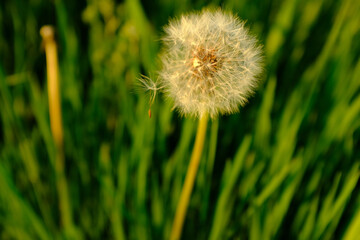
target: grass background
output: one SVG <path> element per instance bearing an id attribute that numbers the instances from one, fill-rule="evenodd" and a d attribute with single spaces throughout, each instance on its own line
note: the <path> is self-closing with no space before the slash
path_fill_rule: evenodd
<path id="1" fill-rule="evenodd" d="M 247 25 L 264 46 L 266 64 L 263 84 L 257 93 L 238 114 L 223 116 L 209 123 L 204 152 L 183 231 L 183 239 L 360 239 L 360 194 L 359 190 L 360 136 L 360 1 L 354 0 L 333 1 L 317 0 L 254 0 L 195 1 L 99 0 L 78 1 L 2 0 L 0 7 L 0 239 L 167 239 L 191 152 L 197 125 L 196 119 L 181 118 L 162 97 L 157 98 L 152 108 L 152 119 L 148 117 L 148 96 L 134 87 L 140 74 L 153 75 L 159 67 L 156 58 L 161 45 L 162 28 L 170 19 L 190 10 L 199 10 L 205 6 L 220 6 L 247 20 Z M 56 28 L 59 52 L 66 175 L 70 207 L 61 211 L 68 211 L 70 217 L 65 224 L 60 221 L 58 178 L 55 171 L 56 151 L 50 128 L 48 108 L 45 55 L 41 46 L 40 29 L 45 24 L 51 24 Z"/>

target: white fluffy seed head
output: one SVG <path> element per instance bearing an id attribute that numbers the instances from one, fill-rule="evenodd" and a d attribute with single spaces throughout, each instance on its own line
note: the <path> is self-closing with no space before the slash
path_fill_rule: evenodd
<path id="1" fill-rule="evenodd" d="M 262 71 L 261 63 L 262 55 L 261 49 L 257 44 L 256 39 L 249 35 L 248 30 L 244 27 L 244 23 L 230 13 L 225 13 L 220 10 L 215 11 L 203 10 L 202 12 L 185 15 L 179 19 L 173 20 L 164 28 L 166 34 L 163 38 L 164 47 L 161 56 L 162 68 L 159 74 L 159 79 L 165 94 L 174 101 L 174 106 L 181 114 L 200 117 L 204 114 L 208 114 L 213 118 L 220 114 L 228 114 L 238 111 L 239 105 L 243 106 L 258 85 L 257 77 Z"/>

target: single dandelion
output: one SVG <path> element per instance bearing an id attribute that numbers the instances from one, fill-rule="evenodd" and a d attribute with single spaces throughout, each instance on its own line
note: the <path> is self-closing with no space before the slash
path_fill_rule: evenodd
<path id="1" fill-rule="evenodd" d="M 150 98 L 150 103 L 154 101 L 157 90 L 161 90 L 174 104 L 174 108 L 184 116 L 194 116 L 200 119 L 196 136 L 195 143 L 175 215 L 170 237 L 173 240 L 180 240 L 182 228 L 198 168 L 205 139 L 208 117 L 215 118 L 220 114 L 228 114 L 239 111 L 239 106 L 246 104 L 248 97 L 252 95 L 258 84 L 258 76 L 261 72 L 262 51 L 255 39 L 244 26 L 244 22 L 230 13 L 226 13 L 220 10 L 205 10 L 201 12 L 184 15 L 177 19 L 173 20 L 164 28 L 163 47 L 160 57 L 162 67 L 159 73 L 158 83 L 145 81 L 149 79 L 143 78 L 143 86 L 150 90 L 155 89 L 154 93 Z"/>
<path id="2" fill-rule="evenodd" d="M 165 28 L 166 35 L 163 39 L 164 46 L 161 56 L 162 68 L 159 74 L 159 79 L 165 93 L 174 102 L 174 106 L 181 114 L 199 117 L 208 113 L 214 119 L 219 114 L 229 114 L 238 111 L 239 106 L 243 106 L 258 85 L 257 77 L 261 71 L 261 49 L 257 44 L 256 39 L 250 35 L 243 22 L 233 15 L 219 10 L 215 11 L 205 10 L 200 13 L 193 13 L 183 16 L 179 19 L 171 21 Z"/>

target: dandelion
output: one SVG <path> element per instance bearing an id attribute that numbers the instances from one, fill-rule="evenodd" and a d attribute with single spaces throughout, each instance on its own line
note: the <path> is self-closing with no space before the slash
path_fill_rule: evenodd
<path id="1" fill-rule="evenodd" d="M 174 106 L 182 115 L 188 115 L 200 118 L 194 146 L 184 183 L 176 211 L 170 236 L 171 240 L 179 240 L 199 165 L 205 139 L 208 116 L 214 118 L 221 114 L 228 114 L 238 111 L 239 107 L 245 104 L 258 85 L 257 77 L 261 72 L 261 66 L 262 52 L 255 38 L 250 35 L 243 22 L 233 15 L 219 10 L 213 11 L 205 10 L 199 13 L 192 13 L 170 22 L 165 28 L 166 35 L 163 39 L 164 46 L 160 57 L 162 64 L 162 68 L 159 73 L 159 80 L 158 84 L 145 78 L 141 81 L 145 88 L 154 92 L 150 99 L 150 107 L 156 95 L 157 90 L 163 91 L 169 98 L 173 100 Z"/>
<path id="2" fill-rule="evenodd" d="M 256 39 L 250 35 L 243 22 L 233 15 L 219 10 L 215 11 L 205 10 L 200 13 L 193 13 L 183 16 L 179 19 L 171 21 L 165 28 L 166 35 L 163 39 L 164 46 L 161 56 L 162 68 L 159 74 L 159 79 L 165 93 L 174 103 L 174 107 L 182 114 L 200 117 L 208 113 L 213 119 L 220 114 L 229 114 L 235 112 L 247 102 L 248 97 L 252 95 L 258 84 L 257 76 L 261 73 L 261 49 L 257 44 Z"/>

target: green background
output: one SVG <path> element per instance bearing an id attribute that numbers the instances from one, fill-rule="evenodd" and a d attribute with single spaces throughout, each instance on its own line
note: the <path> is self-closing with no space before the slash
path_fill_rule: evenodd
<path id="1" fill-rule="evenodd" d="M 183 239 L 360 239 L 360 194 L 359 190 L 360 136 L 360 0 L 331 1 L 323 0 L 257 0 L 195 1 L 167 0 L 149 1 L 131 0 L 116 2 L 112 0 L 82 1 L 1 0 L 0 5 L 0 239 L 167 239 L 194 142 L 197 120 L 179 116 L 162 96 L 157 97 L 152 108 L 152 118 L 148 118 L 149 96 L 138 88 L 136 83 L 141 74 L 153 77 L 159 69 L 157 55 L 161 46 L 162 28 L 169 20 L 186 12 L 207 7 L 221 7 L 232 12 L 247 21 L 246 25 L 264 46 L 265 68 L 262 85 L 250 102 L 236 114 L 221 117 L 209 123 L 203 155 L 183 231 Z M 60 192 L 57 188 L 58 177 L 55 170 L 56 152 L 50 129 L 47 92 L 46 63 L 39 30 L 44 24 L 52 24 L 56 29 L 59 51 L 66 179 L 70 206 L 59 211 Z M 60 221 L 63 210 L 71 216 L 64 222 Z"/>

